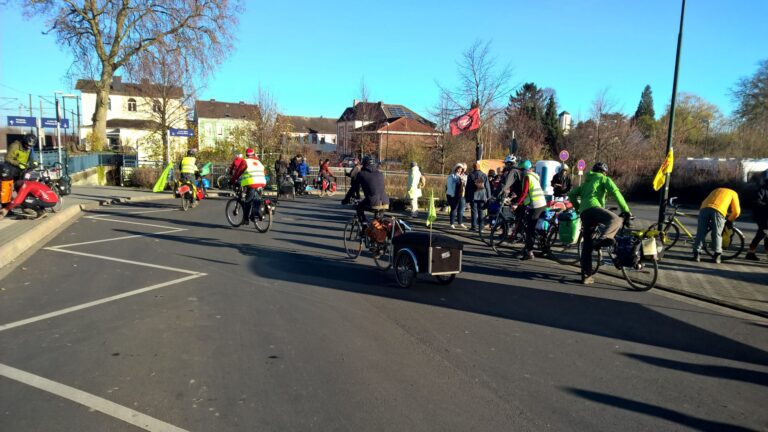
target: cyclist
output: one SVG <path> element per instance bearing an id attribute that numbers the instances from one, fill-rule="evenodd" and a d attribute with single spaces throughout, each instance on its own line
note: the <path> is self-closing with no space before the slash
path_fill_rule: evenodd
<path id="1" fill-rule="evenodd" d="M 239 180 L 241 187 L 247 192 L 243 203 L 243 216 L 245 221 L 253 221 L 257 218 L 261 218 L 261 192 L 266 185 L 265 168 L 252 148 L 246 149 L 246 167 L 244 171 L 236 177 L 233 177 L 233 181 Z M 256 210 L 252 212 L 254 206 Z"/>
<path id="2" fill-rule="evenodd" d="M 536 232 L 536 222 L 547 207 L 547 202 L 538 176 L 532 168 L 532 164 L 530 160 L 521 161 L 519 165 L 520 170 L 524 173 L 522 189 L 520 195 L 516 198 L 516 202 L 512 206 L 513 210 L 517 210 L 522 205 L 532 209 L 527 214 L 525 238 L 525 248 L 522 253 L 521 259 L 528 260 L 534 258 L 533 250 Z"/>
<path id="3" fill-rule="evenodd" d="M 26 169 L 29 162 L 32 147 L 37 140 L 37 138 L 33 133 L 28 133 L 19 141 L 15 141 L 9 145 L 5 158 L 5 161 L 9 172 L 9 176 L 15 181 L 15 187 L 18 189 L 21 185 L 22 172 Z"/>
<path id="4" fill-rule="evenodd" d="M 505 165 L 501 177 L 501 187 L 497 197 L 501 203 L 508 196 L 516 196 L 520 194 L 522 187 L 523 173 L 516 167 L 517 161 L 517 156 L 509 154 L 504 160 Z"/>
<path id="5" fill-rule="evenodd" d="M 389 199 L 385 191 L 384 175 L 378 170 L 370 156 L 365 156 L 362 163 L 363 167 L 360 171 L 354 178 L 349 192 L 342 202 L 342 204 L 348 204 L 351 196 L 359 196 L 359 190 L 362 189 L 365 198 L 356 204 L 356 210 L 359 220 L 363 225 L 367 224 L 367 219 L 365 213 L 366 210 L 386 210 L 389 206 Z"/>
<path id="6" fill-rule="evenodd" d="M 553 187 L 553 193 L 555 198 L 565 198 L 572 188 L 571 178 L 568 165 L 563 163 L 561 170 L 553 176 L 551 183 Z"/>
<path id="7" fill-rule="evenodd" d="M 618 188 L 608 175 L 608 165 L 599 161 L 593 166 L 584 183 L 571 191 L 568 196 L 575 210 L 579 213 L 583 225 L 582 229 L 585 234 L 581 254 L 581 280 L 583 284 L 592 284 L 595 280 L 591 277 L 592 271 L 592 253 L 594 246 L 605 247 L 612 245 L 616 234 L 622 226 L 622 218 L 631 218 L 631 212 L 624 198 Z M 605 209 L 605 200 L 607 193 L 611 195 L 619 205 L 621 212 L 620 217 Z M 600 223 L 606 227 L 602 235 L 594 244 L 587 237 Z"/>
<path id="8" fill-rule="evenodd" d="M 761 186 L 757 193 L 753 215 L 755 221 L 758 227 L 755 237 L 750 244 L 748 252 L 745 258 L 752 261 L 760 261 L 756 254 L 756 250 L 760 242 L 764 240 L 765 250 L 768 253 L 768 169 L 762 173 L 761 182 Z"/>
<path id="9" fill-rule="evenodd" d="M 197 149 L 189 149 L 187 152 L 187 156 L 183 158 L 179 165 L 180 177 L 181 182 L 187 182 L 191 184 L 193 189 L 193 197 L 194 195 L 193 207 L 198 204 L 197 195 L 197 190 L 195 184 L 196 177 L 199 172 L 199 169 L 196 164 L 196 157 Z"/>
<path id="10" fill-rule="evenodd" d="M 732 228 L 733 221 L 737 219 L 741 212 L 738 194 L 733 190 L 726 188 L 717 188 L 711 192 L 703 202 L 699 211 L 697 232 L 693 247 L 693 261 L 700 262 L 700 251 L 704 241 L 704 237 L 709 227 L 712 226 L 712 240 L 714 244 L 714 255 L 713 262 L 717 264 L 721 263 L 722 247 L 722 234 L 724 225 Z"/>
<path id="11" fill-rule="evenodd" d="M 326 158 L 320 165 L 319 177 L 326 180 L 329 186 L 334 180 L 335 182 L 335 178 L 330 170 L 330 160 Z"/>

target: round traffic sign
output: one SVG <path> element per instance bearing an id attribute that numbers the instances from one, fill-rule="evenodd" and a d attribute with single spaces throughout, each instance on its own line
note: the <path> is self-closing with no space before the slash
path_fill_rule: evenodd
<path id="1" fill-rule="evenodd" d="M 567 150 L 563 150 L 559 153 L 559 157 L 562 162 L 564 162 L 568 160 L 569 156 L 569 152 Z"/>
<path id="2" fill-rule="evenodd" d="M 583 171 L 586 167 L 586 162 L 582 159 L 581 159 L 577 162 L 577 166 L 578 170 Z"/>

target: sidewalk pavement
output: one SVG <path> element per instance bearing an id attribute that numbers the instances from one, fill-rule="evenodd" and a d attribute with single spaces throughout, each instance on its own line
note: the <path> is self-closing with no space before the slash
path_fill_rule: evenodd
<path id="1" fill-rule="evenodd" d="M 677 245 L 667 252 L 659 263 L 659 274 L 656 288 L 756 315 L 768 318 L 768 258 L 761 248 L 757 250 L 760 262 L 745 261 L 746 250 L 737 259 L 728 261 L 718 265 L 713 263 L 707 255 L 703 254 L 701 262 L 697 263 L 691 260 L 692 254 L 687 246 Z M 446 220 L 448 216 L 441 213 L 432 228 L 452 235 L 456 235 L 482 243 L 478 233 L 460 229 L 451 230 Z M 621 278 L 621 274 L 609 263 L 604 263 L 600 270 L 603 275 L 598 275 L 599 279 L 615 277 Z M 401 217 L 409 223 L 416 225 L 425 225 L 426 212 L 422 212 L 418 218 L 412 218 L 405 213 L 401 213 Z M 647 227 L 652 222 L 646 220 L 637 222 L 636 227 Z M 537 262 L 550 262 L 553 267 L 558 265 L 553 261 L 537 257 Z M 578 279 L 578 268 L 574 265 L 574 280 Z M 614 279 L 617 285 L 626 284 L 623 279 Z M 748 234 L 745 243 L 751 242 L 752 236 Z M 489 253 L 495 253 L 488 246 Z"/>
<path id="2" fill-rule="evenodd" d="M 121 203 L 173 199 L 172 193 L 168 191 L 159 193 L 154 193 L 150 190 L 112 186 L 73 186 L 71 194 L 63 197 L 63 207 L 58 213 L 49 213 L 47 217 L 39 220 L 19 220 L 9 217 L 0 219 L 0 268 L 10 263 L 63 225 L 80 216 L 81 211 L 96 208 L 100 206 Z"/>

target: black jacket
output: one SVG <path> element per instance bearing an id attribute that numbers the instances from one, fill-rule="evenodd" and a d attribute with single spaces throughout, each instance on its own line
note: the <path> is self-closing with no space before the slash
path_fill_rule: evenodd
<path id="1" fill-rule="evenodd" d="M 521 170 L 515 167 L 510 170 L 503 176 L 501 189 L 499 194 L 499 198 L 503 198 L 512 193 L 518 197 L 522 192 L 523 178 Z"/>
<path id="2" fill-rule="evenodd" d="M 551 183 L 552 187 L 553 185 L 554 196 L 558 197 L 563 196 L 567 196 L 568 192 L 570 192 L 572 185 L 570 176 L 568 173 L 561 170 L 553 176 Z"/>
<path id="3" fill-rule="evenodd" d="M 758 189 L 754 215 L 756 219 L 760 220 L 768 218 L 768 183 L 764 183 L 759 190 Z"/>
<path id="4" fill-rule="evenodd" d="M 375 167 L 371 166 L 367 166 L 362 168 L 358 174 L 353 178 L 350 191 L 347 195 L 353 194 L 358 195 L 361 187 L 369 206 L 389 205 L 389 199 L 385 190 L 385 183 L 383 174 Z"/>

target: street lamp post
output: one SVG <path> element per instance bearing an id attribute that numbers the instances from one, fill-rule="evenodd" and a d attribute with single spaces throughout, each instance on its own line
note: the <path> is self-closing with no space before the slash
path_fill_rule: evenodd
<path id="1" fill-rule="evenodd" d="M 682 0 L 680 22 L 677 46 L 672 93 L 670 108 L 669 122 L 667 138 L 667 151 L 665 157 L 672 151 L 673 145 L 672 143 L 675 114 L 675 108 L 680 58 L 683 33 L 685 6 L 685 0 Z M 668 198 L 669 192 L 670 175 L 668 172 L 665 176 L 665 182 L 663 191 L 660 196 L 660 202 L 658 219 L 658 223 L 661 228 L 664 220 L 666 206 Z"/>

